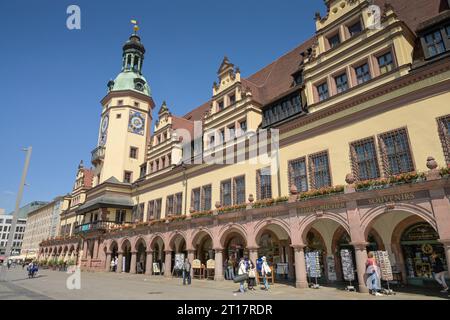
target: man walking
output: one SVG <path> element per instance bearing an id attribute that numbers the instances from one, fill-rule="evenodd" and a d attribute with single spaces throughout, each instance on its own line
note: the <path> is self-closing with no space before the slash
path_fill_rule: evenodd
<path id="1" fill-rule="evenodd" d="M 189 286 L 191 283 L 191 265 L 188 258 L 186 258 L 182 268 L 183 278 L 183 285 L 186 285 L 186 279 Z"/>

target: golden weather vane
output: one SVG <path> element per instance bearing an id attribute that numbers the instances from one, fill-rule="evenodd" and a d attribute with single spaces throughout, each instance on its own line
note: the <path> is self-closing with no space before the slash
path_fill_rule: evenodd
<path id="1" fill-rule="evenodd" d="M 133 19 L 132 18 L 131 23 L 133 24 L 133 28 L 135 35 L 139 29 L 138 22 L 137 20 Z"/>

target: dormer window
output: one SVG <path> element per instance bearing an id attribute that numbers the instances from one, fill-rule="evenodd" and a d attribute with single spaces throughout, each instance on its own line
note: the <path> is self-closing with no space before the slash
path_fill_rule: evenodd
<path id="1" fill-rule="evenodd" d="M 426 49 L 426 53 L 430 58 L 445 52 L 445 50 L 444 41 L 440 30 L 439 30 L 426 34 L 424 38 L 426 46 L 425 51 Z M 449 28 L 447 26 L 447 33 Z"/>
<path id="2" fill-rule="evenodd" d="M 358 20 L 357 22 L 352 24 L 349 26 L 348 27 L 348 31 L 350 35 L 350 37 L 352 37 L 362 32 L 362 26 L 361 21 Z"/>
<path id="3" fill-rule="evenodd" d="M 333 48 L 340 44 L 341 41 L 340 40 L 339 33 L 336 33 L 336 34 L 330 37 L 328 37 L 328 41 L 330 49 L 331 48 Z"/>
<path id="4" fill-rule="evenodd" d="M 393 58 L 391 52 L 389 52 L 387 53 L 382 55 L 377 58 L 378 63 L 380 71 L 380 74 L 384 74 L 392 70 L 394 66 Z"/>

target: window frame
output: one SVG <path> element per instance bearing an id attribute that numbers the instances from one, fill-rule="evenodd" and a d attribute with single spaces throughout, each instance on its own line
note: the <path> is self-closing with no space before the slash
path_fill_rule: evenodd
<path id="1" fill-rule="evenodd" d="M 130 171 L 125 170 L 124 173 L 123 182 L 126 183 L 132 183 L 133 179 L 132 176 L 133 178 L 133 173 L 134 172 Z M 128 173 L 130 177 L 128 182 L 127 180 L 126 182 L 126 179 Z"/>
<path id="2" fill-rule="evenodd" d="M 313 154 L 308 155 L 308 164 L 309 178 L 309 182 L 311 189 L 318 189 L 332 186 L 332 175 L 331 170 L 330 159 L 328 150 L 324 150 Z M 314 159 L 322 156 L 326 156 L 327 162 L 326 171 L 328 175 L 328 184 L 326 185 L 318 185 L 317 178 L 316 176 L 317 172 L 315 166 Z"/>
<path id="3" fill-rule="evenodd" d="M 381 161 L 383 170 L 383 175 L 386 177 L 399 174 L 411 172 L 415 171 L 416 166 L 414 160 L 413 154 L 412 152 L 410 138 L 408 132 L 407 127 L 402 127 L 396 129 L 384 132 L 378 135 L 378 141 L 380 156 Z M 392 167 L 391 169 L 390 165 L 389 156 L 387 153 L 385 140 L 384 139 L 389 136 L 393 136 L 394 134 L 398 134 L 403 132 L 405 136 L 406 147 L 408 148 L 409 162 L 411 170 L 407 171 L 393 173 Z M 396 154 L 397 160 L 397 164 L 399 164 L 398 156 Z"/>
<path id="4" fill-rule="evenodd" d="M 368 180 L 377 179 L 381 177 L 381 173 L 378 154 L 377 153 L 377 146 L 375 136 L 360 139 L 349 143 L 350 151 L 350 156 L 352 171 L 353 175 L 357 181 L 361 181 Z M 374 157 L 371 161 L 374 161 L 376 173 L 376 177 L 366 178 L 368 179 L 361 178 L 360 166 L 360 162 L 367 162 L 371 160 L 368 160 L 359 161 L 357 152 L 355 147 L 364 145 L 369 142 L 373 144 L 373 150 Z"/>
<path id="5" fill-rule="evenodd" d="M 139 149 L 138 147 L 130 146 L 129 154 L 129 158 L 138 160 L 138 155 Z"/>
<path id="6" fill-rule="evenodd" d="M 263 197 L 262 193 L 263 187 L 261 178 L 263 175 L 261 175 L 262 170 L 269 170 L 271 174 L 271 170 L 270 165 L 269 167 L 265 167 L 257 170 L 256 176 L 257 196 L 257 200 L 271 199 L 273 195 L 272 194 L 272 185 L 273 187 L 272 180 L 272 175 L 270 174 L 268 175 L 264 175 L 269 177 L 268 179 L 270 183 L 270 187 L 268 189 L 266 186 L 266 190 L 264 192 L 265 195 L 270 192 L 270 196 Z"/>
<path id="7" fill-rule="evenodd" d="M 315 85 L 317 96 L 317 102 L 319 103 L 324 101 L 330 98 L 330 88 L 328 84 L 328 80 L 327 79 L 323 81 L 322 81 Z M 321 95 L 320 88 L 326 86 L 326 97 L 322 97 Z"/>
<path id="8" fill-rule="evenodd" d="M 191 191 L 191 207 L 194 211 L 195 212 L 199 212 L 201 208 L 201 188 L 199 187 L 195 188 L 194 187 Z M 196 202 L 195 195 L 196 197 L 196 192 L 198 192 L 198 206 L 196 209 Z"/>
<path id="9" fill-rule="evenodd" d="M 370 63 L 368 59 L 366 59 L 352 66 L 353 71 L 354 75 L 355 86 L 363 85 L 364 84 L 372 80 L 373 78 L 373 74 L 372 72 Z M 367 69 L 369 77 L 370 78 L 360 83 L 358 79 L 358 74 L 357 70 L 366 65 L 367 65 Z"/>
<path id="10" fill-rule="evenodd" d="M 450 133 L 449 133 L 445 131 L 450 131 L 450 114 L 449 114 L 436 118 L 438 128 L 438 132 L 441 143 L 444 156 L 447 166 L 450 166 Z M 445 125 L 445 122 L 449 123 L 448 124 L 448 129 Z"/>
<path id="11" fill-rule="evenodd" d="M 298 186 L 296 184 L 296 186 L 298 193 L 302 192 L 306 192 L 309 190 L 308 179 L 308 169 L 307 160 L 306 156 L 305 156 L 297 158 L 288 161 L 288 179 L 289 183 L 288 188 L 288 194 L 290 191 L 291 186 L 295 183 L 294 178 L 295 180 L 294 173 L 293 165 L 294 163 L 303 162 L 304 164 L 305 173 L 304 176 L 306 189 L 299 190 Z M 304 177 L 301 174 L 300 177 Z"/>
<path id="12" fill-rule="evenodd" d="M 233 178 L 232 185 L 232 193 L 233 195 L 232 204 L 235 205 L 245 204 L 246 202 L 246 184 L 245 175 L 241 175 Z M 238 185 L 237 181 L 242 179 L 243 181 L 243 201 L 237 201 L 239 200 L 238 189 Z"/>
<path id="13" fill-rule="evenodd" d="M 230 178 L 231 179 L 227 179 L 220 181 L 220 202 L 222 207 L 224 207 L 231 206 L 233 203 L 233 196 L 232 179 Z M 229 193 L 225 194 L 224 187 L 225 184 L 229 184 Z M 229 196 L 229 203 L 225 203 L 225 196 Z"/>

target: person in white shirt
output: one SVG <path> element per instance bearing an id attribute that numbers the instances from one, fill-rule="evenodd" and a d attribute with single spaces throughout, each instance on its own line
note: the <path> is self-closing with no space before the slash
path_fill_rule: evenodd
<path id="1" fill-rule="evenodd" d="M 242 257 L 239 262 L 238 269 L 238 275 L 242 275 L 247 273 L 247 272 L 244 259 Z M 245 292 L 244 283 L 246 281 L 241 281 L 240 284 L 240 292 L 243 293 Z"/>
<path id="2" fill-rule="evenodd" d="M 263 263 L 262 261 L 261 271 L 263 279 L 264 285 L 266 291 L 269 290 L 269 284 L 267 280 L 267 275 L 268 277 L 271 273 L 271 270 L 267 262 L 267 260 L 265 256 L 263 256 L 262 259 Z"/>

